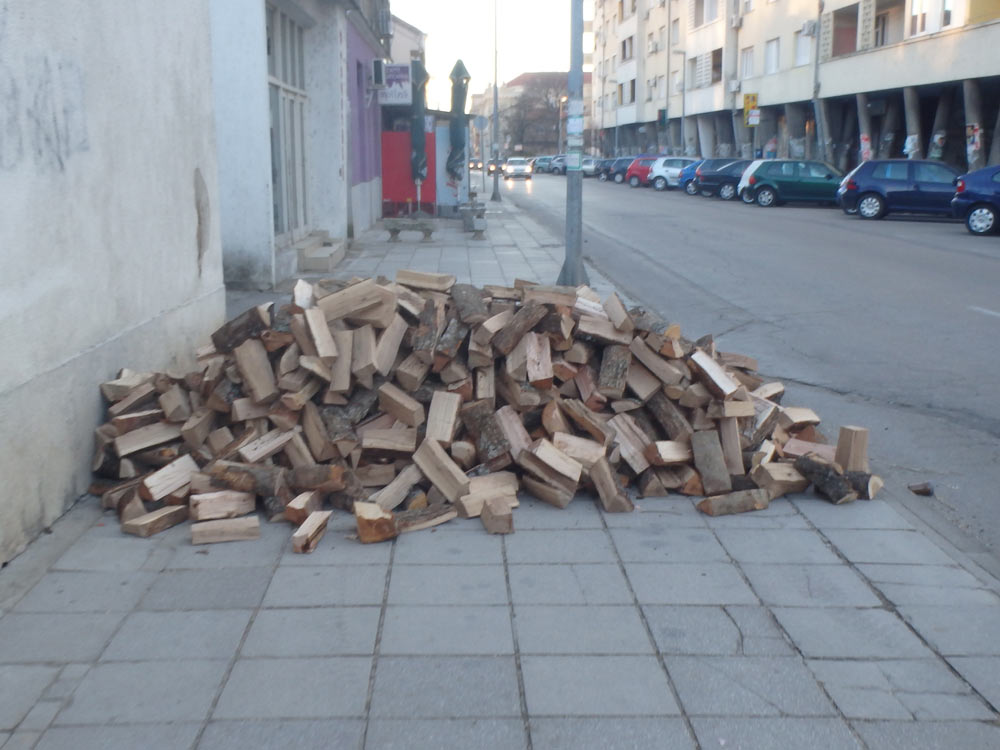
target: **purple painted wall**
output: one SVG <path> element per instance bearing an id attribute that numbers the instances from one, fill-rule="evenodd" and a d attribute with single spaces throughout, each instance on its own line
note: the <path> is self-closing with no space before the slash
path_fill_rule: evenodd
<path id="1" fill-rule="evenodd" d="M 350 22 L 348 22 L 347 77 L 351 115 L 350 120 L 351 186 L 367 183 L 381 174 L 381 152 L 380 113 L 376 95 L 368 98 L 367 89 L 372 60 L 382 54 L 381 50 L 371 48 Z"/>

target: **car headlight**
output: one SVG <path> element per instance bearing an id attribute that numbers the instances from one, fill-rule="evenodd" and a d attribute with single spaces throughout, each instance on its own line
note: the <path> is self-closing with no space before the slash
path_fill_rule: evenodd
<path id="1" fill-rule="evenodd" d="M 529 165 L 526 171 L 530 173 L 531 172 L 532 172 L 533 167 Z"/>

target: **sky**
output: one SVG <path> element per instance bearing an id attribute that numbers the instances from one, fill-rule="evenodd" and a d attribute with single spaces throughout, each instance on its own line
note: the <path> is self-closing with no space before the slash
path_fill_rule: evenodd
<path id="1" fill-rule="evenodd" d="M 426 45 L 426 65 L 430 78 L 427 90 L 427 105 L 432 108 L 450 110 L 450 83 L 448 76 L 457 59 L 462 59 L 471 76 L 469 94 L 483 93 L 493 82 L 493 32 L 494 0 L 391 0 L 391 13 L 427 34 Z M 569 71 L 571 0 L 495 0 L 497 4 L 497 77 L 501 84 L 524 72 L 545 71 Z M 592 2 L 585 2 L 585 17 L 592 15 Z"/>

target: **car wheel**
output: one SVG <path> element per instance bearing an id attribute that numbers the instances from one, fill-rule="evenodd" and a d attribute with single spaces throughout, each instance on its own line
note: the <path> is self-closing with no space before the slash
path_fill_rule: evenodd
<path id="1" fill-rule="evenodd" d="M 698 193 L 698 189 L 693 180 L 687 182 L 684 186 L 685 192 L 689 195 L 695 195 Z"/>
<path id="2" fill-rule="evenodd" d="M 725 183 L 718 189 L 718 196 L 720 199 L 728 201 L 734 198 L 736 194 L 736 186 L 731 183 Z"/>
<path id="3" fill-rule="evenodd" d="M 883 198 L 877 194 L 873 193 L 867 193 L 860 196 L 857 202 L 857 213 L 863 219 L 873 220 L 882 218 L 885 213 L 885 202 Z"/>
<path id="4" fill-rule="evenodd" d="M 615 183 L 620 184 L 624 182 L 624 175 L 620 173 L 616 173 L 613 178 Z"/>
<path id="5" fill-rule="evenodd" d="M 656 177 L 653 182 L 653 186 L 655 190 L 660 191 L 666 190 L 668 186 L 665 177 Z"/>
<path id="6" fill-rule="evenodd" d="M 629 180 L 629 185 L 634 188 L 639 187 L 640 181 L 637 176 L 633 175 Z"/>
<path id="7" fill-rule="evenodd" d="M 966 216 L 966 227 L 970 233 L 981 236 L 991 234 L 997 229 L 997 213 L 996 209 L 988 205 L 980 204 L 972 207 Z"/>
<path id="8" fill-rule="evenodd" d="M 600 181 L 604 182 L 608 180 L 608 175 L 603 172 L 598 176 Z"/>
<path id="9" fill-rule="evenodd" d="M 713 190 L 705 188 L 701 188 L 699 192 L 701 196 L 708 198 L 708 197 L 712 197 L 715 193 Z"/>
<path id="10" fill-rule="evenodd" d="M 755 203 L 755 198 L 754 194 L 750 188 L 745 188 L 740 192 L 740 196 L 744 204 L 751 205 Z"/>
<path id="11" fill-rule="evenodd" d="M 777 204 L 777 196 L 774 190 L 770 187 L 764 186 L 757 190 L 755 198 L 758 206 L 765 207 L 771 207 Z"/>

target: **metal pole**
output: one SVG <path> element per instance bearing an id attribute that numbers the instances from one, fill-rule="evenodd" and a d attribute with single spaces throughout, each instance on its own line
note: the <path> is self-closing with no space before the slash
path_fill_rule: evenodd
<path id="1" fill-rule="evenodd" d="M 499 141 L 498 108 L 497 57 L 497 6 L 498 0 L 494 0 L 494 88 L 493 93 L 492 146 L 491 151 L 494 165 L 492 201 L 501 202 L 501 196 L 499 186 L 499 174 L 500 170 L 499 159 Z"/>
<path id="2" fill-rule="evenodd" d="M 686 98 L 687 88 L 686 75 L 687 71 L 686 60 L 686 50 L 684 50 L 682 58 L 682 96 L 681 119 L 682 154 L 687 156 L 686 121 Z"/>
<path id="3" fill-rule="evenodd" d="M 833 156 L 831 150 L 831 145 L 828 141 L 828 125 L 826 115 L 825 104 L 820 99 L 820 78 L 819 73 L 820 69 L 819 30 L 821 26 L 824 7 L 824 0 L 819 0 L 817 8 L 816 30 L 812 38 L 814 50 L 813 79 L 813 91 L 812 100 L 816 130 L 816 135 L 819 148 L 820 159 L 829 164 L 833 164 Z"/>
<path id="4" fill-rule="evenodd" d="M 563 150 L 562 120 L 563 99 L 561 96 L 558 103 L 557 137 L 557 154 L 562 154 Z"/>
<path id="5" fill-rule="evenodd" d="M 583 28 L 583 0 L 572 0 L 571 19 L 571 64 L 569 74 L 569 90 L 567 136 L 566 230 L 565 259 L 557 281 L 559 285 L 577 286 L 590 283 L 582 260 L 582 193 L 583 175 L 581 170 L 583 129 L 583 50 L 582 46 Z"/>

